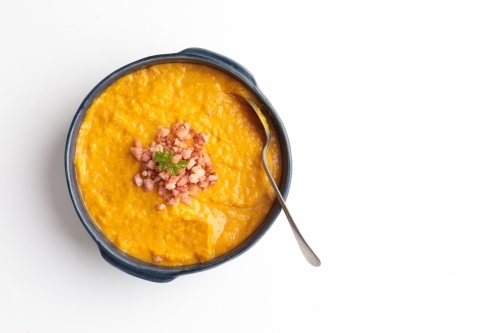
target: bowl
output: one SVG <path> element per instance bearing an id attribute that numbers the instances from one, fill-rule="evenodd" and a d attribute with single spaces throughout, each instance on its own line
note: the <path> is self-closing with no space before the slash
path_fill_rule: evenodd
<path id="1" fill-rule="evenodd" d="M 203 271 L 213 268 L 236 258 L 250 249 L 269 229 L 281 212 L 279 202 L 275 201 L 268 214 L 249 237 L 233 249 L 226 253 L 205 262 L 182 266 L 166 266 L 145 262 L 130 255 L 119 248 L 109 240 L 95 223 L 87 210 L 80 191 L 74 164 L 77 138 L 83 120 L 87 111 L 94 101 L 103 91 L 117 80 L 130 73 L 153 65 L 169 63 L 188 63 L 205 65 L 225 73 L 236 79 L 252 93 L 263 108 L 263 113 L 274 127 L 279 143 L 281 154 L 281 178 L 278 183 L 282 196 L 286 198 L 291 184 L 292 166 L 291 150 L 288 137 L 284 126 L 275 109 L 259 88 L 252 74 L 244 67 L 232 59 L 212 51 L 200 48 L 189 48 L 177 53 L 155 55 L 138 60 L 123 66 L 107 76 L 92 89 L 85 98 L 76 112 L 70 126 L 65 147 L 65 173 L 70 196 L 77 214 L 84 227 L 97 245 L 102 256 L 108 263 L 124 272 L 136 277 L 153 282 L 169 282 L 180 276 Z"/>

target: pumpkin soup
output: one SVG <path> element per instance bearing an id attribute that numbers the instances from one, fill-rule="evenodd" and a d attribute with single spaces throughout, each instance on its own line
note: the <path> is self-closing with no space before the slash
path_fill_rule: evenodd
<path id="1" fill-rule="evenodd" d="M 86 207 L 93 220 L 110 240 L 125 252 L 144 261 L 169 266 L 186 265 L 206 261 L 229 251 L 245 240 L 266 216 L 275 200 L 275 195 L 261 163 L 261 152 L 265 142 L 265 135 L 259 120 L 249 106 L 230 96 L 230 92 L 249 96 L 246 87 L 230 76 L 207 66 L 183 63 L 171 63 L 151 66 L 134 72 L 119 79 L 95 99 L 85 115 L 77 139 L 75 163 L 79 188 Z M 275 179 L 280 175 L 280 153 L 277 137 L 273 134 L 266 160 Z"/>

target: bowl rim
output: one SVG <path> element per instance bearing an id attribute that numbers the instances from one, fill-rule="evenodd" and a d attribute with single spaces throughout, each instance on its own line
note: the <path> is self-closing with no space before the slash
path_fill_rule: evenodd
<path id="1" fill-rule="evenodd" d="M 208 261 L 191 265 L 177 266 L 167 266 L 154 264 L 143 261 L 128 254 L 111 242 L 102 232 L 86 209 L 77 181 L 74 163 L 76 144 L 80 127 L 88 109 L 99 95 L 118 79 L 140 69 L 163 63 L 189 63 L 205 65 L 221 71 L 235 78 L 253 93 L 263 107 L 263 112 L 273 126 L 279 139 L 282 162 L 281 179 L 278 184 L 283 198 L 286 199 L 291 185 L 292 167 L 291 147 L 284 125 L 275 109 L 259 88 L 252 74 L 244 67 L 233 60 L 215 52 L 200 48 L 189 48 L 177 53 L 161 54 L 146 57 L 127 64 L 114 71 L 99 82 L 86 96 L 77 110 L 70 125 L 65 146 L 64 159 L 66 180 L 71 200 L 81 223 L 96 243 L 104 259 L 114 266 L 125 272 L 137 277 L 154 282 L 169 282 L 181 275 L 203 271 L 220 265 L 239 256 L 253 247 L 268 230 L 281 212 L 281 207 L 276 199 L 268 214 L 255 230 L 241 243 L 233 249 Z"/>

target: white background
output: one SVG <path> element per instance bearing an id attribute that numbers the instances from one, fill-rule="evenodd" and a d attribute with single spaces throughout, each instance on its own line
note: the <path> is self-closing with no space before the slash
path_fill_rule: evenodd
<path id="1" fill-rule="evenodd" d="M 10 333 L 147 332 L 500 332 L 500 3 L 496 1 L 280 1 L 4 1 L 0 1 L 0 217 L 0 331 Z M 64 144 L 70 123 L 81 101 L 100 80 L 119 67 L 146 56 L 177 52 L 189 47 L 202 47 L 228 56 L 249 69 L 282 118 L 291 142 L 294 165 L 292 185 L 287 202 L 301 232 L 323 262 L 319 269 L 308 265 L 299 251 L 283 213 L 256 246 L 238 258 L 212 270 L 181 277 L 167 284 L 158 284 L 132 277 L 107 264 L 77 218 L 68 194 L 63 167 Z"/>

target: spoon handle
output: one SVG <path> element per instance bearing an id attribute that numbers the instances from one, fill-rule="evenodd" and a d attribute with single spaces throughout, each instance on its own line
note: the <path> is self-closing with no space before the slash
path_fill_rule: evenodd
<path id="1" fill-rule="evenodd" d="M 322 264 L 320 260 L 307 243 L 301 234 L 296 225 L 287 207 L 285 202 L 275 181 L 267 166 L 265 155 L 267 148 L 262 151 L 262 163 L 266 173 L 270 181 L 272 186 L 276 192 L 277 198 L 281 206 L 284 211 L 299 247 L 306 260 L 313 266 L 318 267 Z"/>

